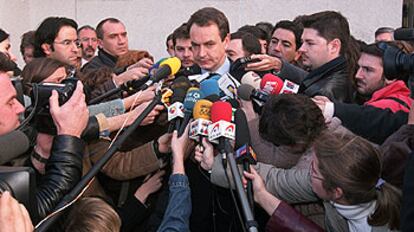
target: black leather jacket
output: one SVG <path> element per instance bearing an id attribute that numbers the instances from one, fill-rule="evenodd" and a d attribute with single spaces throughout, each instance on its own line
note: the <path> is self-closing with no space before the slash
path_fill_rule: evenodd
<path id="1" fill-rule="evenodd" d="M 341 56 L 333 60 L 310 72 L 309 73 L 286 62 L 285 61 L 279 74 L 283 79 L 287 79 L 300 84 L 299 92 L 308 96 L 311 97 L 318 95 L 326 96 L 333 101 L 348 103 L 352 103 L 354 92 L 351 81 L 348 76 L 346 61 L 344 57 Z"/>
<path id="2" fill-rule="evenodd" d="M 45 174 L 40 179 L 37 186 L 35 197 L 35 206 L 34 215 L 31 215 L 33 222 L 36 223 L 52 212 L 54 208 L 60 201 L 63 197 L 66 194 L 78 183 L 82 175 L 82 160 L 85 144 L 82 140 L 76 137 L 67 135 L 59 135 L 54 138 L 50 157 L 46 163 Z"/>

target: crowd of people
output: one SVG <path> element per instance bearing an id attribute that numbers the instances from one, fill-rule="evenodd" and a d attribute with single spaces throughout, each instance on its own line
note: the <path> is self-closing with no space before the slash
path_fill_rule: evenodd
<path id="1" fill-rule="evenodd" d="M 166 38 L 165 47 L 170 57 L 155 61 L 149 50 L 130 50 L 127 29 L 119 18 L 105 18 L 95 27 L 89 25 L 79 26 L 75 20 L 64 17 L 47 17 L 34 30 L 22 34 L 20 48 L 25 65 L 21 70 L 12 51 L 7 28 L 0 28 L 0 139 L 10 146 L 23 146 L 12 137 L 22 132 L 30 144 L 24 152 L 13 153 L 14 149 L 4 149 L 0 165 L 11 167 L 31 167 L 35 183 L 26 193 L 17 194 L 3 185 L 0 174 L 0 232 L 17 231 L 116 231 L 249 231 L 253 228 L 263 231 L 410 231 L 414 229 L 413 164 L 414 114 L 409 62 L 403 68 L 383 59 L 387 49 L 394 49 L 404 55 L 414 52 L 414 41 L 394 40 L 394 28 L 380 27 L 375 34 L 375 43 L 369 44 L 352 36 L 345 16 L 335 11 L 323 11 L 277 22 L 259 22 L 254 25 L 246 25 L 231 33 L 226 14 L 213 7 L 205 7 L 194 12 Z M 238 170 L 245 190 L 237 192 L 237 178 L 226 157 L 238 153 L 243 144 L 249 151 L 248 165 Z M 71 203 L 67 203 L 56 216 L 57 207 L 97 165 L 101 165 L 98 172 Z M 215 126 L 234 124 L 236 129 L 221 133 L 217 139 L 215 128 L 205 126 L 195 138 L 193 130 L 206 121 Z M 246 207 L 237 193 L 249 199 L 248 208 L 253 212 L 254 220 L 248 220 L 242 208 Z M 118 148 L 116 144 L 127 128 L 137 126 Z M 33 196 L 30 204 L 22 205 L 19 198 L 20 194 Z M 237 119 L 242 113 L 248 121 L 244 127 Z M 102 164 L 108 152 L 113 150 L 111 157 Z M 56 221 L 43 228 L 53 216 Z"/>

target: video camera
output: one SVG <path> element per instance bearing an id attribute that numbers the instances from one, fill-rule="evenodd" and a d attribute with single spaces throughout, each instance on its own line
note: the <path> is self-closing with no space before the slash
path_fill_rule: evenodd
<path id="1" fill-rule="evenodd" d="M 34 172 L 33 168 L 27 167 L 12 167 L 0 166 L 0 194 L 6 191 L 10 192 L 11 194 L 18 202 L 23 204 L 27 209 L 30 215 L 34 215 L 35 203 L 35 195 L 33 194 L 36 186 Z"/>
<path id="2" fill-rule="evenodd" d="M 32 116 L 33 118 L 32 122 L 34 126 L 37 130 L 39 132 L 55 135 L 56 133 L 56 128 L 50 113 L 49 99 L 51 96 L 53 90 L 57 90 L 58 96 L 59 106 L 67 102 L 73 94 L 73 93 L 76 88 L 77 82 L 77 78 L 67 78 L 61 84 L 47 83 L 40 83 L 32 85 L 32 90 L 30 96 L 32 103 L 32 108 L 28 110 L 29 116 L 27 117 L 30 121 Z"/>
<path id="3" fill-rule="evenodd" d="M 411 91 L 411 98 L 414 94 L 414 54 L 408 54 L 396 47 L 386 43 L 387 42 L 379 42 L 378 46 L 383 52 L 383 58 L 384 74 L 389 77 L 401 77 L 398 79 L 408 79 L 407 83 Z M 397 40 L 410 41 L 414 41 L 414 28 L 399 28 L 394 31 L 394 39 Z"/>

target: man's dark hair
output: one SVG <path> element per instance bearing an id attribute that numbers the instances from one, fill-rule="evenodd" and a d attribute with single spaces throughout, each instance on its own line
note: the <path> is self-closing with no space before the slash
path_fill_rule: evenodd
<path id="1" fill-rule="evenodd" d="M 301 47 L 302 43 L 301 38 L 303 31 L 303 26 L 300 24 L 287 20 L 283 20 L 276 23 L 271 33 L 272 36 L 275 31 L 275 30 L 279 28 L 284 29 L 290 31 L 294 34 L 295 37 L 296 49 L 297 50 Z"/>
<path id="2" fill-rule="evenodd" d="M 169 34 L 166 39 L 166 43 L 165 41 L 166 45 L 167 49 L 169 46 L 168 45 L 168 41 L 173 40 L 173 34 Z"/>
<path id="3" fill-rule="evenodd" d="M 304 28 L 309 28 L 313 29 L 317 31 L 319 35 L 329 42 L 337 38 L 341 41 L 341 46 L 340 53 L 342 56 L 345 52 L 350 39 L 350 31 L 348 22 L 346 18 L 339 13 L 334 11 L 325 11 L 319 12 L 314 14 L 303 17 L 302 21 Z"/>
<path id="4" fill-rule="evenodd" d="M 273 28 L 273 24 L 269 22 L 257 22 L 255 26 L 266 32 L 268 36 L 268 38 L 270 38 L 272 34 L 271 35 Z"/>
<path id="5" fill-rule="evenodd" d="M 191 16 L 187 24 L 189 29 L 190 30 L 193 24 L 195 24 L 201 27 L 208 26 L 213 25 L 211 24 L 216 24 L 219 30 L 222 41 L 224 40 L 227 35 L 228 35 L 230 30 L 229 27 L 229 23 L 227 18 L 224 14 L 224 13 L 215 8 L 211 7 L 206 7 L 197 11 L 193 14 Z"/>
<path id="6" fill-rule="evenodd" d="M 386 33 L 394 33 L 394 29 L 390 27 L 382 27 L 378 28 L 375 32 L 375 37 L 381 34 Z"/>
<path id="7" fill-rule="evenodd" d="M 10 35 L 2 29 L 0 27 L 0 42 L 1 42 L 9 38 Z"/>
<path id="8" fill-rule="evenodd" d="M 172 37 L 174 48 L 176 45 L 177 38 L 178 39 L 190 39 L 189 30 L 186 23 L 183 23 L 182 25 L 175 29 L 173 33 L 172 32 Z"/>
<path id="9" fill-rule="evenodd" d="M 65 26 L 71 27 L 77 30 L 78 26 L 76 22 L 73 20 L 68 18 L 62 17 L 49 17 L 44 20 L 40 25 L 35 32 L 34 49 L 34 57 L 45 57 L 46 55 L 41 47 L 42 44 L 46 43 L 51 45 L 51 49 L 53 50 L 54 49 L 53 44 L 54 41 L 57 36 L 60 29 Z"/>
<path id="10" fill-rule="evenodd" d="M 87 25 L 85 25 L 81 27 L 77 30 L 78 37 L 79 35 L 79 34 L 82 30 L 87 29 L 95 31 L 96 34 L 96 32 L 95 28 L 91 27 L 93 26 Z"/>
<path id="11" fill-rule="evenodd" d="M 379 48 L 378 47 L 376 43 L 372 43 L 374 44 L 363 45 L 360 47 L 361 53 L 364 53 L 381 58 L 382 60 L 383 55 L 383 51 Z"/>
<path id="12" fill-rule="evenodd" d="M 103 34 L 104 34 L 103 30 L 103 26 L 106 22 L 115 23 L 122 23 L 119 19 L 113 18 L 107 18 L 102 20 L 101 20 L 96 27 L 97 38 L 99 39 L 103 39 Z"/>
<path id="13" fill-rule="evenodd" d="M 277 146 L 282 145 L 301 145 L 305 151 L 326 127 L 324 118 L 321 111 L 315 103 L 308 97 L 304 95 L 284 94 L 280 95 L 272 95 L 266 103 L 263 108 L 259 123 L 259 132 L 262 138 L 272 143 Z"/>
<path id="14" fill-rule="evenodd" d="M 322 37 L 329 42 L 335 39 L 339 39 L 341 43 L 340 55 L 344 56 L 347 61 L 347 72 L 351 81 L 354 77 L 358 68 L 357 63 L 359 56 L 359 50 L 357 45 L 355 41 L 351 38 L 349 26 L 347 19 L 342 15 L 338 12 L 332 11 L 323 11 L 311 15 L 303 16 L 301 19 L 304 28 L 310 28 L 315 30 L 319 33 L 317 34 Z"/>
<path id="15" fill-rule="evenodd" d="M 269 39 L 268 34 L 262 29 L 256 26 L 250 25 L 246 25 L 241 27 L 237 30 L 239 31 L 251 33 L 253 35 L 257 38 L 261 40 L 263 40 L 268 41 Z"/>
<path id="16" fill-rule="evenodd" d="M 24 56 L 24 52 L 25 48 L 32 47 L 34 48 L 35 35 L 35 31 L 29 31 L 25 33 L 24 33 L 21 38 L 20 51 L 22 55 L 23 56 Z"/>
<path id="17" fill-rule="evenodd" d="M 235 32 L 230 35 L 230 40 L 237 39 L 241 39 L 242 43 L 243 50 L 247 53 L 249 53 L 245 55 L 249 56 L 253 54 L 260 54 L 261 52 L 261 46 L 259 41 L 255 36 L 250 33 L 245 32 L 241 31 L 237 31 L 239 32 Z"/>

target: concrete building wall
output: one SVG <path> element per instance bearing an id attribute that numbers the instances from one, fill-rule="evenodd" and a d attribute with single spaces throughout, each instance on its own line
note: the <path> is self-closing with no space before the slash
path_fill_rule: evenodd
<path id="1" fill-rule="evenodd" d="M 87 24 L 94 26 L 102 19 L 110 16 L 118 18 L 124 22 L 127 28 L 131 49 L 146 49 L 158 59 L 167 55 L 165 48 L 165 37 L 183 22 L 188 20 L 191 14 L 198 9 L 207 6 L 213 6 L 223 11 L 229 19 L 232 32 L 246 24 L 253 24 L 260 21 L 266 21 L 274 23 L 282 19 L 293 19 L 296 15 L 308 14 L 323 10 L 334 10 L 339 11 L 348 18 L 352 34 L 357 38 L 373 43 L 374 31 L 381 26 L 401 27 L 402 18 L 402 0 L 273 0 L 132 0 L 0 0 L 0 26 L 11 34 L 13 50 L 19 58 L 19 65 L 24 66 L 19 52 L 20 36 L 26 31 L 35 29 L 43 19 L 49 16 L 63 16 L 75 19 L 80 26 Z"/>

